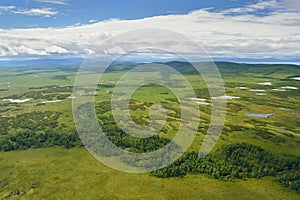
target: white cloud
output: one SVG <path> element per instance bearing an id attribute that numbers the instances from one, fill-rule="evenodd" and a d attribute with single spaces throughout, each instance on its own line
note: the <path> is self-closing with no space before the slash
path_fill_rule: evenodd
<path id="1" fill-rule="evenodd" d="M 16 8 L 15 6 L 0 6 L 0 12 L 3 11 L 8 11 L 12 10 Z"/>
<path id="2" fill-rule="evenodd" d="M 81 56 L 93 52 L 96 46 L 108 38 L 124 32 L 141 28 L 156 28 L 167 29 L 178 32 L 194 40 L 204 47 L 211 56 L 227 58 L 299 58 L 300 52 L 300 16 L 298 12 L 288 11 L 281 8 L 275 10 L 268 15 L 258 16 L 251 14 L 252 11 L 239 13 L 238 15 L 228 15 L 229 11 L 214 11 L 210 9 L 201 9 L 187 14 L 159 16 L 135 20 L 120 20 L 116 19 L 84 25 L 71 26 L 62 28 L 45 28 L 23 29 L 5 30 L 0 28 L 0 56 L 15 56 L 24 54 L 33 55 L 71 54 Z M 258 9 L 272 8 L 280 7 L 280 3 L 274 4 L 273 0 L 272 1 L 248 6 L 245 8 Z M 185 53 L 194 54 L 193 48 L 182 44 L 182 51 Z M 172 43 L 172 38 L 167 38 L 163 45 L 165 45 L 167 50 Z M 106 52 L 123 52 L 117 47 Z M 133 41 L 127 41 L 129 45 Z"/>
<path id="3" fill-rule="evenodd" d="M 19 14 L 23 15 L 36 16 L 41 16 L 48 17 L 59 14 L 58 13 L 58 11 L 57 11 L 52 8 L 32 8 L 28 10 L 24 9 L 17 8 L 16 6 L 0 6 L 0 14 L 7 13 Z"/>
<path id="4" fill-rule="evenodd" d="M 34 16 L 41 16 L 50 17 L 52 15 L 56 15 L 59 13 L 51 8 L 33 8 L 29 10 L 22 10 L 12 11 L 14 14 L 18 14 Z"/>
<path id="5" fill-rule="evenodd" d="M 224 11 L 225 14 L 236 13 L 249 13 L 258 11 L 267 9 L 271 9 L 282 8 L 282 6 L 278 1 L 274 0 L 271 0 L 267 1 L 261 1 L 255 4 L 251 4 L 244 7 L 236 8 L 229 9 Z"/>
<path id="6" fill-rule="evenodd" d="M 89 20 L 89 23 L 93 23 L 97 22 L 97 20 Z"/>
<path id="7" fill-rule="evenodd" d="M 34 0 L 37 2 L 47 3 L 59 5 L 70 5 L 64 0 Z"/>
<path id="8" fill-rule="evenodd" d="M 271 9 L 274 8 L 279 8 L 281 7 L 280 3 L 276 0 L 263 1 L 261 0 L 261 1 L 255 4 L 252 4 L 247 7 L 254 9 L 255 10 Z"/>
<path id="9" fill-rule="evenodd" d="M 21 46 L 15 47 L 14 50 L 20 54 L 36 55 L 42 55 L 40 56 L 46 55 L 48 54 L 44 51 L 38 51 L 40 50 L 30 48 L 23 45 Z"/>
<path id="10" fill-rule="evenodd" d="M 105 49 L 104 52 L 106 54 L 121 54 L 121 55 L 126 53 L 122 48 L 118 46 L 114 46 L 114 47 L 109 49 Z"/>
<path id="11" fill-rule="evenodd" d="M 57 46 L 52 46 L 50 47 L 46 47 L 45 49 L 48 54 L 54 53 L 57 54 L 64 54 L 69 52 L 65 49 L 61 47 Z"/>

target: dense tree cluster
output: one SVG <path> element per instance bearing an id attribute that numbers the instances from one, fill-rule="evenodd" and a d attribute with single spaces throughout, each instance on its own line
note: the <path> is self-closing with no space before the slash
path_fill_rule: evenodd
<path id="1" fill-rule="evenodd" d="M 275 176 L 277 181 L 283 185 L 299 192 L 300 184 L 300 157 L 289 155 L 279 155 L 273 154 L 257 146 L 244 143 L 236 144 L 226 146 L 218 151 L 213 155 L 202 158 L 198 157 L 198 152 L 193 152 L 187 153 L 170 166 L 154 172 L 152 174 L 158 177 L 164 178 L 169 177 L 180 177 L 184 176 L 188 173 L 202 173 L 207 174 L 214 178 L 226 180 L 232 178 L 244 179 L 245 178 L 257 178 L 267 176 Z"/>
<path id="2" fill-rule="evenodd" d="M 171 140 L 164 138 L 160 138 L 159 136 L 155 136 L 148 138 L 140 138 L 131 136 L 122 131 L 115 123 L 113 120 L 112 116 L 104 116 L 106 115 L 102 116 L 101 117 L 102 120 L 100 122 L 102 129 L 106 134 L 112 143 L 123 149 L 126 149 L 133 152 L 149 152 L 154 151 L 163 147 L 168 144 Z"/>
<path id="3" fill-rule="evenodd" d="M 80 140 L 76 132 L 70 133 L 60 133 L 48 132 L 36 133 L 33 131 L 24 131 L 9 135 L 0 138 L 0 151 L 5 151 L 24 150 L 30 148 L 37 148 L 50 147 L 61 146 L 67 148 L 71 148 L 76 146 L 80 146 L 82 145 Z"/>
<path id="4" fill-rule="evenodd" d="M 278 175 L 276 179 L 280 184 L 284 186 L 292 189 L 300 193 L 300 174 L 299 170 L 297 171 L 293 171 L 285 173 L 281 175 Z"/>
<path id="5" fill-rule="evenodd" d="M 6 151 L 21 150 L 31 148 L 62 146 L 68 148 L 81 145 L 80 140 L 76 132 L 68 129 L 62 132 L 61 128 L 58 122 L 58 119 L 61 114 L 60 112 L 48 111 L 43 112 L 39 111 L 35 111 L 30 113 L 22 113 L 15 116 L 4 117 L 0 118 L 0 151 Z"/>

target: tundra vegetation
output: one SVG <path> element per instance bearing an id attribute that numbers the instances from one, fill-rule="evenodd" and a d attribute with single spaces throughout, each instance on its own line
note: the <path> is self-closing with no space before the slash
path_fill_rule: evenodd
<path id="1" fill-rule="evenodd" d="M 137 198 L 150 199 L 152 194 L 156 198 L 172 199 L 177 198 L 211 198 L 222 199 L 242 195 L 247 199 L 267 198 L 299 199 L 300 195 L 300 125 L 299 83 L 300 67 L 295 65 L 239 64 L 222 62 L 216 63 L 224 79 L 226 92 L 227 114 L 222 134 L 212 152 L 204 158 L 198 157 L 200 147 L 205 136 L 210 122 L 211 98 L 204 81 L 188 63 L 180 62 L 163 63 L 171 66 L 185 76 L 194 89 L 197 99 L 186 98 L 186 100 L 198 105 L 200 109 L 199 124 L 194 142 L 186 153 L 170 166 L 147 174 L 134 175 L 117 172 L 100 164 L 88 154 L 83 146 L 74 126 L 72 113 L 73 85 L 77 66 L 68 66 L 0 67 L 0 152 L 0 199 L 17 199 L 26 198 L 30 199 L 71 197 L 80 198 L 87 196 L 91 198 L 102 197 L 108 199 L 122 198 L 131 199 Z M 144 127 L 151 122 L 149 112 L 152 105 L 159 104 L 166 110 L 166 122 L 158 134 L 149 138 L 137 138 L 129 135 L 118 127 L 112 115 L 111 106 L 111 95 L 117 80 L 128 70 L 137 64 L 113 64 L 100 79 L 96 92 L 95 110 L 99 123 L 109 139 L 118 147 L 133 152 L 150 152 L 161 148 L 170 142 L 175 135 L 181 122 L 181 108 L 178 99 L 172 91 L 164 86 L 152 84 L 143 86 L 134 92 L 129 103 L 131 117 L 136 124 Z M 148 184 L 147 192 L 142 193 L 146 188 Z"/>

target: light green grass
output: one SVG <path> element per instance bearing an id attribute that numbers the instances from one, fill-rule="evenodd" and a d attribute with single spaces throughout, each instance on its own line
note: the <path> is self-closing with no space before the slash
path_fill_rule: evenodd
<path id="1" fill-rule="evenodd" d="M 220 181 L 201 175 L 189 175 L 184 178 L 159 179 L 148 174 L 128 174 L 115 171 L 102 165 L 87 153 L 86 149 L 78 148 L 68 150 L 58 148 L 54 149 L 32 149 L 24 151 L 0 153 L 0 200 L 17 190 L 26 192 L 23 196 L 11 196 L 12 199 L 76 199 L 300 199 L 299 195 L 290 190 L 283 188 L 271 178 L 230 181 Z M 300 82 L 286 80 L 288 76 L 300 75 L 300 69 L 287 70 L 268 67 L 260 68 L 259 66 L 243 72 L 236 73 L 228 68 L 223 73 L 227 94 L 242 98 L 237 100 L 227 101 L 233 105 L 227 109 L 226 125 L 223 132 L 214 149 L 215 150 L 226 144 L 245 142 L 255 144 L 274 153 L 300 155 L 300 150 L 299 146 L 300 142 L 299 117 L 300 103 L 299 91 L 290 91 L 282 93 L 273 92 L 272 89 L 288 85 L 300 87 Z M 9 91 L 0 91 L 0 99 L 12 94 L 23 93 L 29 91 L 29 86 L 33 87 L 54 85 L 63 86 L 72 86 L 76 72 L 50 71 L 25 69 L 21 72 L 13 68 L 0 71 L 0 82 L 11 82 Z M 36 106 L 43 99 L 38 99 L 22 104 L 9 105 L 14 109 L 8 111 L 0 112 L 0 117 L 36 111 L 55 111 L 63 113 L 58 120 L 60 124 L 67 124 L 66 131 L 74 128 L 71 99 L 67 99 L 57 103 L 49 103 L 43 106 Z M 162 87 L 143 89 L 134 94 L 133 98 L 142 103 L 147 102 L 158 103 L 163 100 L 167 102 L 168 106 L 173 104 L 166 99 L 175 97 L 170 91 Z M 255 133 L 257 127 L 249 121 L 253 119 L 264 125 L 268 132 L 273 133 L 275 137 L 282 138 L 286 141 L 277 143 L 271 140 L 263 138 Z M 106 73 L 99 82 L 112 87 L 124 72 Z M 195 90 L 205 91 L 205 84 L 199 75 L 185 75 Z M 112 88 L 102 88 L 100 85 L 96 99 L 99 104 L 104 101 L 109 101 L 111 96 L 107 91 L 111 92 Z M 267 96 L 258 96 L 248 90 L 241 90 L 234 88 L 238 86 L 244 86 L 254 89 L 267 89 Z M 207 124 L 210 119 L 210 106 L 201 106 L 201 121 Z M 204 133 L 198 133 L 190 150 L 199 150 L 204 137 Z M 272 113 L 276 113 L 267 119 L 246 117 L 246 113 Z M 226 130 L 233 126 L 239 126 L 251 129 L 244 131 L 234 131 Z M 140 116 L 147 115 L 149 111 L 131 111 L 132 116 Z M 171 128 L 167 134 L 161 133 L 163 137 L 172 138 L 176 132 Z M 261 86 L 257 83 L 271 81 L 274 86 Z M 66 75 L 69 80 L 52 79 L 58 75 Z M 280 128 L 287 128 L 286 133 L 294 137 L 290 137 L 280 132 Z M 278 110 L 279 107 L 290 108 L 290 111 Z M 32 184 L 39 184 L 38 188 L 30 188 Z M 0 107 L 4 108 L 4 104 L 0 101 Z M 207 98 L 204 94 L 199 98 Z"/>
<path id="2" fill-rule="evenodd" d="M 26 192 L 21 199 L 287 199 L 291 200 L 295 199 L 299 199 L 300 195 L 278 185 L 272 178 L 242 180 L 234 181 L 221 181 L 209 178 L 202 175 L 190 175 L 184 178 L 174 178 L 162 179 L 154 177 L 148 174 L 131 174 L 119 172 L 106 167 L 101 164 L 96 160 L 83 148 L 76 148 L 68 150 L 57 148 L 53 149 L 32 149 L 18 152 L 0 153 L 0 172 L 1 170 L 0 198 L 6 197 L 12 192 L 17 190 Z M 11 199 L 19 199 L 21 196 L 11 196 Z M 34 184 L 39 186 L 36 188 L 29 188 Z"/>

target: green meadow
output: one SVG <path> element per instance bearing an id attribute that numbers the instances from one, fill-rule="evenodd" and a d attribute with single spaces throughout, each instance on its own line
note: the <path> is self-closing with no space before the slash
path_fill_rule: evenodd
<path id="1" fill-rule="evenodd" d="M 226 95 L 233 98 L 227 100 L 226 117 L 223 131 L 212 152 L 204 159 L 196 158 L 206 134 L 211 116 L 211 98 L 204 81 L 188 64 L 179 62 L 165 63 L 177 70 L 189 81 L 198 99 L 193 100 L 186 98 L 186 102 L 200 107 L 200 115 L 192 118 L 200 121 L 194 141 L 188 151 L 172 165 L 152 173 L 136 174 L 123 173 L 106 167 L 91 156 L 81 143 L 74 126 L 72 108 L 73 88 L 77 68 L 73 66 L 37 67 L 0 67 L 0 199 L 6 199 L 300 199 L 300 120 L 300 82 L 292 78 L 300 76 L 300 67 L 296 65 L 239 64 L 222 62 L 216 63 L 224 80 Z M 129 103 L 130 116 L 137 125 L 145 126 L 152 122 L 149 115 L 152 105 L 159 104 L 166 110 L 166 123 L 156 136 L 146 139 L 135 138 L 126 134 L 116 125 L 112 116 L 111 103 L 112 92 L 118 80 L 128 69 L 133 68 L 136 64 L 120 64 L 110 68 L 102 77 L 97 86 L 95 108 L 99 123 L 111 141 L 120 148 L 133 152 L 150 152 L 158 149 L 169 143 L 176 134 L 180 124 L 182 109 L 189 111 L 190 107 L 181 107 L 175 94 L 169 89 L 163 86 L 154 84 L 141 87 L 133 93 Z M 186 123 L 187 130 L 193 132 L 190 124 Z"/>
<path id="2" fill-rule="evenodd" d="M 83 148 L 75 148 L 67 150 L 60 148 L 54 148 L 50 149 L 33 149 L 22 151 L 3 153 L 0 154 L 1 166 L 1 189 L 0 198 L 3 199 L 292 199 L 300 199 L 298 194 L 278 185 L 271 177 L 266 177 L 262 179 L 254 179 L 223 181 L 211 178 L 205 175 L 189 175 L 183 178 L 157 178 L 148 174 L 129 174 L 116 171 L 106 167 L 101 164 L 96 160 Z"/>

